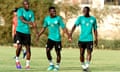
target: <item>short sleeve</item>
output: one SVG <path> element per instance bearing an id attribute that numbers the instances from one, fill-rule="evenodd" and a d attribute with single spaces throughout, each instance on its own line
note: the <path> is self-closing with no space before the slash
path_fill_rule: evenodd
<path id="1" fill-rule="evenodd" d="M 23 11 L 20 7 L 20 9 L 18 9 L 17 14 L 18 18 L 19 17 L 23 16 Z"/>
<path id="2" fill-rule="evenodd" d="M 35 20 L 34 14 L 32 10 L 31 14 L 32 16 L 31 21 L 34 22 Z"/>
<path id="3" fill-rule="evenodd" d="M 61 28 L 64 29 L 66 27 L 61 17 L 59 17 L 59 23 Z"/>
<path id="4" fill-rule="evenodd" d="M 80 24 L 80 17 L 78 17 L 75 23 L 76 26 L 79 26 Z"/>
<path id="5" fill-rule="evenodd" d="M 96 30 L 97 30 L 97 23 L 96 19 L 94 20 L 93 29 Z"/>
<path id="6" fill-rule="evenodd" d="M 46 17 L 43 22 L 43 27 L 47 27 L 48 25 L 46 19 Z"/>

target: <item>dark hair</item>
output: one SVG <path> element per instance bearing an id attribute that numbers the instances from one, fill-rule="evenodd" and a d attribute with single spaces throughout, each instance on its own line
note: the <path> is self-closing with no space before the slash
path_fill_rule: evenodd
<path id="1" fill-rule="evenodd" d="M 50 8 L 49 6 L 49 12 L 51 9 L 55 9 L 55 7 L 51 6 Z"/>
<path id="2" fill-rule="evenodd" d="M 90 11 L 90 7 L 86 6 L 87 7 L 83 7 L 85 8 L 89 11 Z"/>
<path id="3" fill-rule="evenodd" d="M 27 0 L 23 0 L 23 5 L 25 1 L 26 2 L 29 4 L 29 1 Z"/>
<path id="4" fill-rule="evenodd" d="M 15 10 L 14 8 L 12 12 L 17 12 L 18 8 L 15 8 Z"/>

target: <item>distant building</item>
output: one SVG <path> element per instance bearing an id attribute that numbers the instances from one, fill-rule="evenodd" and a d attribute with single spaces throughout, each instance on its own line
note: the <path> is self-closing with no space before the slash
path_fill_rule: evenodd
<path id="1" fill-rule="evenodd" d="M 120 5 L 120 0 L 55 0 L 55 3 L 58 4 L 59 2 L 71 5 L 77 4 L 81 6 L 87 6 L 85 5 L 90 6 L 93 8 L 104 8 L 104 5 Z"/>
<path id="2" fill-rule="evenodd" d="M 82 7 L 87 5 L 88 6 L 92 6 L 90 7 L 97 8 L 98 7 L 103 8 L 104 6 L 104 0 L 55 0 L 55 2 L 56 4 L 60 2 L 63 3 L 71 5 L 73 5 L 77 4 L 81 7 L 82 5 Z"/>

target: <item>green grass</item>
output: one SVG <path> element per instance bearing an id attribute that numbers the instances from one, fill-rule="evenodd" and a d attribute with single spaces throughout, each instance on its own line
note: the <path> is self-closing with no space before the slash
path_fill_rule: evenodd
<path id="1" fill-rule="evenodd" d="M 15 67 L 15 59 L 14 61 L 13 56 L 15 56 L 15 48 L 6 46 L 0 46 L 0 72 L 47 72 L 47 70 L 46 70 L 48 66 L 49 65 L 46 57 L 45 48 L 32 48 L 32 52 L 31 65 L 31 69 L 29 71 L 25 70 L 25 61 L 26 60 L 22 59 L 22 54 L 21 57 L 20 56 L 21 60 L 21 61 L 23 68 L 22 70 L 17 70 Z M 90 68 L 91 71 L 89 72 L 120 72 L 120 51 L 118 50 L 94 50 L 93 55 L 93 57 Z M 79 49 L 67 49 L 67 48 L 62 50 L 62 59 L 61 68 L 59 72 L 82 72 L 82 70 L 80 66 L 79 57 Z M 55 61 L 55 57 L 56 59 L 55 53 L 56 52 L 52 51 L 53 59 L 54 57 L 54 63 Z"/>

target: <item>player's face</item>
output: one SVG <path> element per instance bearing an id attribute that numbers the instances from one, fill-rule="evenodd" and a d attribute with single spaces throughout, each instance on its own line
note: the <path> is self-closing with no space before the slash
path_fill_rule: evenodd
<path id="1" fill-rule="evenodd" d="M 84 8 L 83 11 L 83 13 L 85 16 L 89 14 L 89 12 L 87 8 Z"/>
<path id="2" fill-rule="evenodd" d="M 28 11 L 29 7 L 29 3 L 28 2 L 24 2 L 23 4 L 25 9 L 27 9 Z"/>
<path id="3" fill-rule="evenodd" d="M 13 12 L 13 15 L 16 16 L 18 14 L 15 12 Z"/>
<path id="4" fill-rule="evenodd" d="M 56 16 L 56 10 L 54 9 L 50 9 L 49 13 L 51 14 L 49 15 L 53 17 Z"/>

